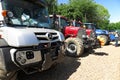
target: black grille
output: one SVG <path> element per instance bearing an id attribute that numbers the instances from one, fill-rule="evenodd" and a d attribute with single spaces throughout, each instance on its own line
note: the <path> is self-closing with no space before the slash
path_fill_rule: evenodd
<path id="1" fill-rule="evenodd" d="M 47 33 L 35 33 L 35 35 L 45 35 Z"/>
<path id="2" fill-rule="evenodd" d="M 35 34 L 38 40 L 48 41 L 53 40 L 51 41 L 56 40 L 60 37 L 56 34 L 58 33 L 52 32 L 42 32 L 44 33 L 39 32 L 35 32 Z M 46 34 L 51 34 L 52 35 L 52 39 L 49 39 L 48 35 Z"/>
<path id="3" fill-rule="evenodd" d="M 86 35 L 87 37 L 86 32 L 84 29 L 80 29 L 78 32 L 77 36 L 82 39 L 82 35 Z"/>

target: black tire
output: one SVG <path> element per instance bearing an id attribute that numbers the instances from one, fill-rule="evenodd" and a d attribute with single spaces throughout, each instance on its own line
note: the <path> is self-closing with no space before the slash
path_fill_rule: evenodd
<path id="1" fill-rule="evenodd" d="M 17 71 L 13 71 L 9 72 L 6 71 L 4 61 L 3 62 L 4 58 L 3 60 L 2 57 L 0 54 L 0 80 L 18 80 L 16 79 L 17 77 Z M 0 52 L 1 55 L 1 52 L 2 51 L 1 48 L 0 49 L 1 51 Z"/>
<path id="2" fill-rule="evenodd" d="M 0 80 L 2 80 L 6 78 L 6 72 L 4 68 L 4 64 L 2 58 L 2 56 L 0 55 Z M 1 52 L 0 50 L 0 54 L 1 54 Z"/>
<path id="3" fill-rule="evenodd" d="M 110 40 L 109 42 L 108 40 L 106 45 L 109 45 L 110 44 Z"/>
<path id="4" fill-rule="evenodd" d="M 83 54 L 84 48 L 83 43 L 81 39 L 77 38 L 69 38 L 65 40 L 66 44 L 66 48 L 65 53 L 67 56 L 73 57 L 77 57 L 81 56 L 82 52 Z"/>
<path id="5" fill-rule="evenodd" d="M 89 38 L 93 40 L 96 40 L 97 38 L 95 31 L 91 31 Z"/>
<path id="6" fill-rule="evenodd" d="M 103 45 L 102 43 L 103 46 L 107 44 L 108 40 L 108 37 L 105 35 L 99 35 L 101 39 L 102 37 L 103 39 Z"/>

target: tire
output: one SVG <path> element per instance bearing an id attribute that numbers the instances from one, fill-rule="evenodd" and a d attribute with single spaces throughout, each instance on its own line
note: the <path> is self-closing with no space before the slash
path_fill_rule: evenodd
<path id="1" fill-rule="evenodd" d="M 2 53 L 2 48 L 0 48 L 0 80 L 18 80 L 16 79 L 17 77 L 17 71 L 13 71 L 9 72 L 6 71 L 4 61 L 3 62 L 4 58 L 3 60 L 1 55 L 2 55 L 1 51 Z"/>
<path id="2" fill-rule="evenodd" d="M 99 39 L 101 43 L 102 46 L 106 45 L 108 41 L 108 37 L 105 35 L 100 35 L 97 37 L 101 37 Z"/>
<path id="3" fill-rule="evenodd" d="M 83 43 L 81 39 L 77 38 L 69 38 L 65 40 L 66 44 L 66 48 L 65 53 L 67 56 L 73 57 L 77 57 L 81 56 L 82 52 L 83 54 L 84 48 Z"/>
<path id="4" fill-rule="evenodd" d="M 110 43 L 110 41 L 107 41 L 106 45 L 109 45 Z"/>
<path id="5" fill-rule="evenodd" d="M 0 53 L 0 80 L 2 80 L 6 78 L 6 72 L 4 68 L 4 65 L 1 54 L 1 50 Z"/>
<path id="6" fill-rule="evenodd" d="M 97 39 L 95 31 L 91 31 L 89 38 L 93 40 L 96 40 Z"/>
<path id="7" fill-rule="evenodd" d="M 99 48 L 101 48 L 101 44 L 99 38 L 98 40 L 95 32 L 96 31 L 92 31 L 90 34 L 90 37 L 89 37 L 92 41 L 93 39 L 94 48 L 93 46 L 94 49 Z"/>

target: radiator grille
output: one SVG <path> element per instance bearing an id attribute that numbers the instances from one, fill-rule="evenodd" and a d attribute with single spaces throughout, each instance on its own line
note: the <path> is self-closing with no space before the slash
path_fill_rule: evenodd
<path id="1" fill-rule="evenodd" d="M 58 37 L 57 33 L 53 32 L 35 32 L 35 34 L 38 40 L 49 41 L 51 41 L 58 40 L 59 36 Z"/>

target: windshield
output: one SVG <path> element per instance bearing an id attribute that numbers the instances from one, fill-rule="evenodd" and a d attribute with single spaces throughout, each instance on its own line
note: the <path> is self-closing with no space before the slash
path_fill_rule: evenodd
<path id="1" fill-rule="evenodd" d="M 3 9 L 6 10 L 11 11 L 13 13 L 13 17 L 11 18 L 10 19 L 7 23 L 7 25 L 10 25 L 15 26 L 15 25 L 19 26 L 23 26 L 36 27 L 42 27 L 49 28 L 50 26 L 48 14 L 46 7 L 42 6 L 43 5 L 39 2 L 44 0 L 4 0 L 2 1 L 3 7 Z"/>
<path id="2" fill-rule="evenodd" d="M 68 25 L 67 20 L 63 18 L 61 18 L 61 24 L 60 25 L 64 27 Z"/>
<path id="3" fill-rule="evenodd" d="M 77 22 L 75 23 L 75 27 L 80 27 L 81 25 L 81 23 Z"/>
<path id="4" fill-rule="evenodd" d="M 86 29 L 95 29 L 95 25 L 93 24 L 84 24 L 86 27 Z"/>
<path id="5" fill-rule="evenodd" d="M 56 25 L 63 28 L 68 25 L 67 20 L 63 18 L 59 18 L 61 19 L 59 20 L 58 16 L 55 21 L 55 25 Z M 50 17 L 51 23 L 53 23 L 53 17 Z"/>

